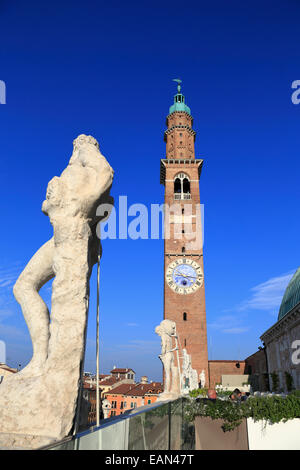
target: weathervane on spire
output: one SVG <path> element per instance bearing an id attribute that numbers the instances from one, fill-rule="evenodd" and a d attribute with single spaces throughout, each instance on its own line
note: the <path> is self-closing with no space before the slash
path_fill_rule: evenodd
<path id="1" fill-rule="evenodd" d="M 178 91 L 179 94 L 181 90 L 181 86 L 182 80 L 180 79 L 174 79 L 172 80 L 178 83 L 177 89 Z"/>

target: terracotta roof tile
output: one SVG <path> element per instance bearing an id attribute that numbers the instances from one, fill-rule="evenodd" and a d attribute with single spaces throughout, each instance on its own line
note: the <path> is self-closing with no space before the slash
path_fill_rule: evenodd
<path id="1" fill-rule="evenodd" d="M 157 382 L 156 383 L 142 384 L 141 383 L 137 385 L 134 389 L 130 390 L 126 393 L 125 392 L 126 395 L 139 396 L 143 396 L 146 394 L 156 394 L 162 392 L 162 384 L 161 384 Z"/>
<path id="2" fill-rule="evenodd" d="M 135 388 L 136 386 L 136 384 L 121 384 L 113 389 L 112 389 L 108 392 L 105 393 L 108 394 L 114 394 L 112 395 L 119 394 L 124 395 L 129 391 Z"/>
<path id="3" fill-rule="evenodd" d="M 116 369 L 112 369 L 111 372 L 112 373 L 123 373 L 134 372 L 134 373 L 136 372 L 132 370 L 134 369 L 126 368 L 114 368 Z"/>

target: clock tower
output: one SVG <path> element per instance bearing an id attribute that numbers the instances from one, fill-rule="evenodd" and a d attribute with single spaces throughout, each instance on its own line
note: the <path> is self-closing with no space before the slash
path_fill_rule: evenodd
<path id="1" fill-rule="evenodd" d="M 165 209 L 164 272 L 164 319 L 169 319 L 176 323 L 179 346 L 179 358 L 182 357 L 182 349 L 186 349 L 187 353 L 191 356 L 192 368 L 197 370 L 199 376 L 204 369 L 205 375 L 205 387 L 209 386 L 206 319 L 203 259 L 202 232 L 199 183 L 203 160 L 195 158 L 195 152 L 194 145 L 196 133 L 193 129 L 193 120 L 190 109 L 185 103 L 185 98 L 181 92 L 181 80 L 174 80 L 178 82 L 177 93 L 174 98 L 174 103 L 170 108 L 166 121 L 167 129 L 164 134 L 164 139 L 166 143 L 166 158 L 161 160 L 160 181 L 165 187 Z"/>

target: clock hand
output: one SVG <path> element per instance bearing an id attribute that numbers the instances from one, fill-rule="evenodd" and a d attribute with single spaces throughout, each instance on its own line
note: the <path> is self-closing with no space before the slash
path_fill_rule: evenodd
<path id="1" fill-rule="evenodd" d="M 173 274 L 178 275 L 180 276 L 189 278 L 196 279 L 196 277 L 194 276 L 186 275 L 178 271 Z"/>

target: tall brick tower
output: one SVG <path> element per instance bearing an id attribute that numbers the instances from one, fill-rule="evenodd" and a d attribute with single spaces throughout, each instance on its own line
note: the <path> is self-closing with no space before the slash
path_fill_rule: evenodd
<path id="1" fill-rule="evenodd" d="M 192 368 L 197 370 L 198 376 L 204 369 L 207 387 L 209 383 L 205 299 L 203 260 L 203 248 L 202 243 L 196 243 L 192 241 L 195 234 L 202 240 L 201 233 L 200 201 L 199 182 L 203 160 L 195 158 L 194 142 L 196 134 L 192 127 L 193 121 L 190 109 L 185 103 L 185 99 L 181 92 L 180 80 L 174 80 L 178 82 L 177 93 L 174 98 L 174 103 L 170 108 L 166 121 L 167 129 L 164 134 L 164 139 L 166 143 L 166 158 L 161 160 L 161 169 L 160 173 L 161 183 L 165 185 L 165 232 L 164 255 L 164 319 L 175 320 L 181 349 L 180 356 L 183 348 L 191 355 L 192 363 Z M 173 207 L 169 212 L 167 207 Z"/>

